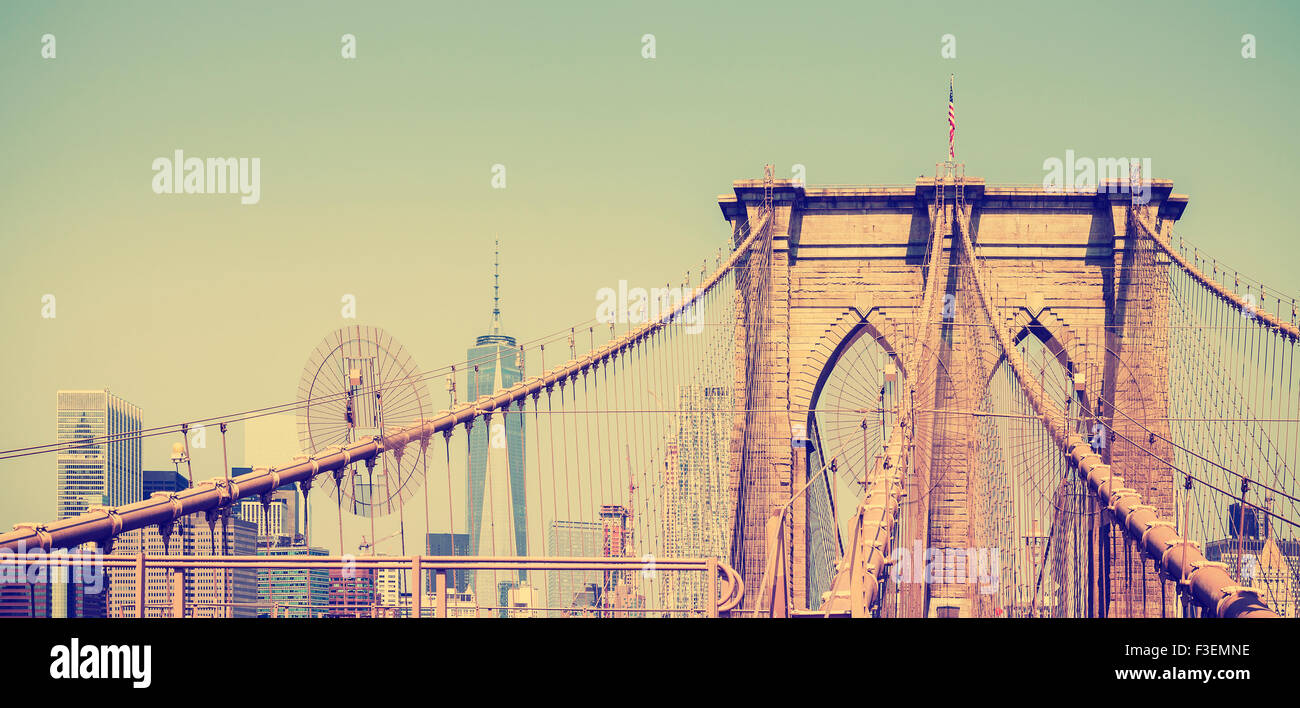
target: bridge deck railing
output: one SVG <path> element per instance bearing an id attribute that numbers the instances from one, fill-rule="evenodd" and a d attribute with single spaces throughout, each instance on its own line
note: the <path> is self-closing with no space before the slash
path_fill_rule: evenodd
<path id="1" fill-rule="evenodd" d="M 410 604 L 388 609 L 409 610 L 408 617 L 424 617 L 424 592 L 426 572 L 434 577 L 434 617 L 445 619 L 454 608 L 448 597 L 458 594 L 447 585 L 450 575 L 457 571 L 530 571 L 705 572 L 707 596 L 717 599 L 701 608 L 590 607 L 587 615 L 608 616 L 616 612 L 620 617 L 632 613 L 703 614 L 715 618 L 736 608 L 743 596 L 743 584 L 736 570 L 715 558 L 656 558 L 468 556 L 285 556 L 256 555 L 120 555 L 61 551 L 51 552 L 35 551 L 18 554 L 0 554 L 0 571 L 25 570 L 32 565 L 66 569 L 81 568 L 135 570 L 135 601 L 114 607 L 134 606 L 135 618 L 145 618 L 149 607 L 171 607 L 171 617 L 185 617 L 184 572 L 190 570 L 343 570 L 351 573 L 384 570 L 404 570 L 410 574 Z M 167 603 L 146 602 L 147 571 L 152 569 L 172 572 L 172 601 Z M 575 608 L 530 607 L 524 608 L 474 604 L 474 616 L 481 616 L 480 611 L 570 611 Z M 190 608 L 240 606 L 250 603 L 213 602 L 190 604 Z"/>

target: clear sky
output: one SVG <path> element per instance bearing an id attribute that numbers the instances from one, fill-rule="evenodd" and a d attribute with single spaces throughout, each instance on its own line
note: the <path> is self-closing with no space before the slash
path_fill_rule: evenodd
<path id="1" fill-rule="evenodd" d="M 1179 234 L 1274 289 L 1298 292 L 1292 183 L 1297 161 L 1297 6 L 1293 3 L 859 3 L 702 3 L 86 2 L 4 3 L 0 8 L 0 363 L 0 450 L 54 441 L 55 390 L 108 387 L 143 408 L 146 428 L 290 401 L 310 351 L 325 334 L 342 325 L 340 297 L 357 296 L 357 322 L 385 327 L 429 370 L 458 359 L 490 322 L 492 241 L 502 239 L 504 329 L 524 340 L 593 316 L 596 291 L 619 282 L 662 283 L 698 266 L 728 236 L 715 197 L 772 161 L 783 178 L 800 163 L 810 184 L 909 183 L 945 156 L 948 75 L 956 73 L 959 154 L 969 173 L 992 182 L 1041 183 L 1044 160 L 1065 155 L 1150 158 L 1154 172 L 1191 197 Z M 180 148 L 189 156 L 260 158 L 261 202 L 243 206 L 235 195 L 158 195 L 151 189 L 153 161 Z M 54 465 L 49 456 L 0 462 L 0 525 L 54 518 Z M 210 435 L 208 449 L 195 452 L 196 478 L 220 475 L 220 449 Z M 145 468 L 166 468 L 171 439 L 145 442 Z M 506 165 L 507 188 L 491 188 L 494 164 Z M 356 36 L 356 59 L 341 57 L 342 35 Z M 43 295 L 55 295 L 57 317 L 42 319 Z M 955 36 L 956 58 L 941 57 L 944 34 Z M 1257 58 L 1241 57 L 1246 33 L 1255 36 Z M 46 33 L 55 35 L 55 59 L 41 57 Z M 655 58 L 642 57 L 645 34 L 654 34 Z"/>

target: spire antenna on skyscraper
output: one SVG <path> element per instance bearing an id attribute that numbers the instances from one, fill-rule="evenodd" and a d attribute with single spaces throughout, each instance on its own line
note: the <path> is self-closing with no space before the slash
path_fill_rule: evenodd
<path id="1" fill-rule="evenodd" d="M 487 333 L 482 334 L 477 337 L 477 347 L 491 344 L 514 347 L 518 344 L 514 338 L 503 333 L 504 329 L 501 322 L 500 293 L 500 243 L 499 238 L 494 240 L 493 293 L 493 301 L 491 325 Z"/>
<path id="2" fill-rule="evenodd" d="M 499 295 L 499 239 L 495 241 L 494 260 L 494 297 L 493 318 L 491 332 L 494 334 L 500 334 L 501 329 L 500 318 Z"/>

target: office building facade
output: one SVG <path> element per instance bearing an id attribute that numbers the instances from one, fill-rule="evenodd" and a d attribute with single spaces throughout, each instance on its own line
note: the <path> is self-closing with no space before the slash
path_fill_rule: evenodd
<path id="1" fill-rule="evenodd" d="M 140 500 L 142 492 L 141 438 L 142 416 L 140 408 L 106 390 L 63 390 L 56 393 L 56 442 L 70 446 L 56 452 L 56 516 L 61 520 L 82 514 L 97 506 L 121 506 Z"/>
<path id="2" fill-rule="evenodd" d="M 330 609 L 330 578 L 328 568 L 297 568 L 293 569 L 258 569 L 258 617 L 303 618 L 318 618 L 327 616 Z M 325 557 L 329 555 L 327 548 L 309 547 L 299 539 L 291 539 L 281 536 L 271 545 L 257 548 L 257 555 L 288 559 L 313 556 Z"/>
<path id="3" fill-rule="evenodd" d="M 147 500 L 155 493 L 176 493 L 188 488 L 189 484 L 187 479 L 175 470 L 142 470 L 142 489 L 141 500 Z"/>
<path id="4" fill-rule="evenodd" d="M 235 506 L 235 515 L 244 520 L 257 524 L 259 538 L 284 536 L 291 540 L 297 537 L 305 528 L 305 507 L 301 502 L 301 496 L 295 483 L 288 483 L 282 485 L 272 493 L 269 504 L 264 508 L 259 499 L 244 499 Z M 231 472 L 233 478 L 265 468 L 241 467 L 233 467 Z"/>
<path id="5" fill-rule="evenodd" d="M 599 557 L 603 555 L 603 530 L 601 522 L 555 520 L 549 524 L 547 542 L 547 557 Z M 565 570 L 546 570 L 547 603 L 551 616 L 559 616 L 560 612 L 553 608 L 569 608 L 579 594 L 587 590 L 589 586 L 595 586 L 598 592 L 603 582 L 602 572 L 595 570 L 585 571 Z"/>
<path id="6" fill-rule="evenodd" d="M 730 499 L 730 461 L 729 457 L 733 402 L 730 391 L 726 386 L 679 386 L 677 408 L 681 411 L 669 433 L 662 489 L 662 527 L 663 553 L 669 557 L 713 557 L 723 560 L 729 559 L 731 530 L 728 526 Z M 699 609 L 707 606 L 708 581 L 701 572 L 666 572 L 659 575 L 661 598 L 665 606 L 674 609 Z"/>
<path id="7" fill-rule="evenodd" d="M 66 575 L 59 577 L 60 569 L 48 568 L 46 579 L 36 579 L 26 582 L 0 582 L 0 618 L 5 618 L 104 617 L 107 605 L 108 590 L 106 580 L 101 576 L 98 585 L 71 579 Z"/>
<path id="8" fill-rule="evenodd" d="M 372 617 L 377 615 L 378 599 L 376 593 L 376 571 L 371 568 L 357 568 L 347 569 L 331 568 L 329 572 L 328 618 L 349 618 Z"/>
<path id="9" fill-rule="evenodd" d="M 427 535 L 426 540 L 427 555 L 436 556 L 470 556 L 470 534 L 432 533 Z M 469 591 L 469 577 L 467 571 L 453 570 L 448 573 L 447 586 L 454 591 L 463 593 Z M 432 593 L 436 592 L 436 579 L 433 573 L 428 573 L 426 580 L 426 592 Z"/>
<path id="10" fill-rule="evenodd" d="M 253 524 L 232 517 L 224 526 L 219 520 L 211 528 L 201 515 L 190 515 L 173 522 L 170 533 L 165 541 L 155 526 L 129 531 L 118 536 L 113 547 L 113 555 L 134 556 L 142 552 L 147 555 L 185 556 L 200 555 L 252 555 L 256 554 L 256 530 Z M 184 570 L 184 601 L 187 617 L 210 618 L 232 618 L 255 617 L 258 612 L 258 574 L 255 568 L 227 569 L 192 568 Z M 145 568 L 145 617 L 170 617 L 174 590 L 172 570 L 164 568 Z M 112 617 L 136 617 L 137 576 L 134 567 L 114 568 L 110 582 L 109 613 Z"/>

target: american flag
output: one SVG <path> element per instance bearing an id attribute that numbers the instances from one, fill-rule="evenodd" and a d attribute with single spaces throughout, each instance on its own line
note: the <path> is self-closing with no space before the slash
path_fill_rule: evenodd
<path id="1" fill-rule="evenodd" d="M 950 77 L 950 89 L 948 113 L 949 133 L 949 160 L 955 159 L 955 131 L 956 127 L 954 99 L 952 77 Z"/>

